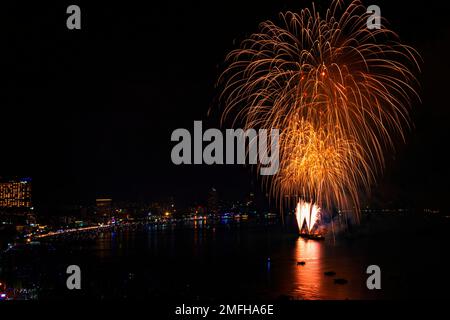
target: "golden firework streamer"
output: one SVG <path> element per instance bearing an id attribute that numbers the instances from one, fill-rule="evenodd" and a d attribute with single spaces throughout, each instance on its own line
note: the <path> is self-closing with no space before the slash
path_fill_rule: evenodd
<path id="1" fill-rule="evenodd" d="M 344 209 L 359 213 L 361 194 L 368 192 L 376 177 L 385 168 L 384 156 L 387 151 L 393 151 L 397 137 L 405 140 L 404 132 L 412 125 L 408 113 L 414 98 L 419 99 L 416 89 L 419 83 L 413 74 L 420 71 L 419 63 L 420 57 L 416 50 L 409 46 L 402 44 L 395 33 L 384 26 L 380 29 L 369 30 L 366 25 L 369 15 L 360 1 L 356 0 L 346 5 L 341 1 L 335 0 L 323 16 L 313 6 L 298 13 L 281 13 L 279 23 L 267 21 L 260 24 L 259 31 L 243 41 L 238 49 L 232 51 L 226 58 L 228 65 L 218 81 L 223 87 L 221 98 L 225 106 L 222 121 L 229 117 L 244 124 L 244 128 L 280 128 L 280 169 L 278 174 L 265 181 L 272 194 L 281 202 L 287 197 L 299 197 L 328 209 Z"/>

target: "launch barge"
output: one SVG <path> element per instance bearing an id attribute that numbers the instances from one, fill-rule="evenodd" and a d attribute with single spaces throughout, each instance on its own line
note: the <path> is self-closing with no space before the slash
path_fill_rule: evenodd
<path id="1" fill-rule="evenodd" d="M 300 233 L 299 236 L 306 239 L 313 240 L 323 240 L 326 238 L 323 235 L 319 234 Z"/>

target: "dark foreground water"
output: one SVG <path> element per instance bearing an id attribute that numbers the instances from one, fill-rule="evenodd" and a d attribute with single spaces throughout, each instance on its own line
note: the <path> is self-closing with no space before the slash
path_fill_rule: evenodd
<path id="1" fill-rule="evenodd" d="M 347 238 L 339 237 L 335 243 L 331 237 L 324 242 L 305 240 L 297 237 L 291 220 L 283 227 L 277 222 L 252 222 L 207 224 L 201 223 L 166 226 L 143 226 L 130 230 L 103 233 L 95 240 L 88 242 L 78 240 L 52 241 L 24 252 L 2 257 L 2 278 L 17 288 L 35 288 L 40 299 L 68 299 L 77 298 L 100 299 L 182 299 L 211 301 L 223 299 L 396 299 L 449 298 L 450 268 L 447 257 L 450 249 L 447 233 L 449 222 L 444 218 L 437 219 L 373 216 Z M 74 264 L 80 266 L 82 271 L 82 290 L 75 292 L 66 290 L 66 267 Z M 380 266 L 382 290 L 369 291 L 366 286 L 366 268 L 373 264 Z M 335 284 L 334 278 L 345 278 L 348 284 Z M 326 271 L 336 271 L 336 277 L 324 276 Z M 297 265 L 297 261 L 306 261 L 304 266 Z"/>

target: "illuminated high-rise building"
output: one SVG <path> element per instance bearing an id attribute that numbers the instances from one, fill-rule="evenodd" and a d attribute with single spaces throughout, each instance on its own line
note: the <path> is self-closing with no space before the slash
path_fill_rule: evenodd
<path id="1" fill-rule="evenodd" d="M 32 203 L 31 199 L 32 195 L 31 178 L 21 178 L 19 179 L 12 179 L 8 180 L 2 179 L 0 181 L 0 208 L 17 208 L 28 209 L 32 207 Z"/>

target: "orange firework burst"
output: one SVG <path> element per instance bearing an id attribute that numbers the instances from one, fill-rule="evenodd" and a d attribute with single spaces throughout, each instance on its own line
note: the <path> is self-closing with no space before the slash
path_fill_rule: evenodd
<path id="1" fill-rule="evenodd" d="M 367 193 L 375 178 L 384 168 L 384 153 L 393 149 L 396 136 L 404 140 L 404 131 L 411 126 L 408 112 L 413 97 L 419 98 L 415 90 L 418 84 L 414 75 L 419 69 L 419 55 L 413 48 L 400 43 L 397 35 L 384 27 L 370 31 L 366 26 L 369 15 L 360 1 L 356 0 L 346 5 L 338 0 L 334 0 L 324 16 L 314 8 L 302 10 L 299 14 L 291 12 L 281 13 L 279 24 L 267 21 L 260 24 L 259 31 L 242 42 L 239 49 L 232 51 L 227 57 L 228 67 L 221 76 L 220 81 L 224 86 L 221 98 L 225 106 L 222 120 L 232 115 L 235 119 L 243 122 L 245 128 L 280 128 L 280 169 L 278 174 L 266 181 L 272 193 L 280 202 L 287 197 L 296 196 L 316 204 L 322 208 L 339 208 L 359 212 L 360 193 Z"/>

